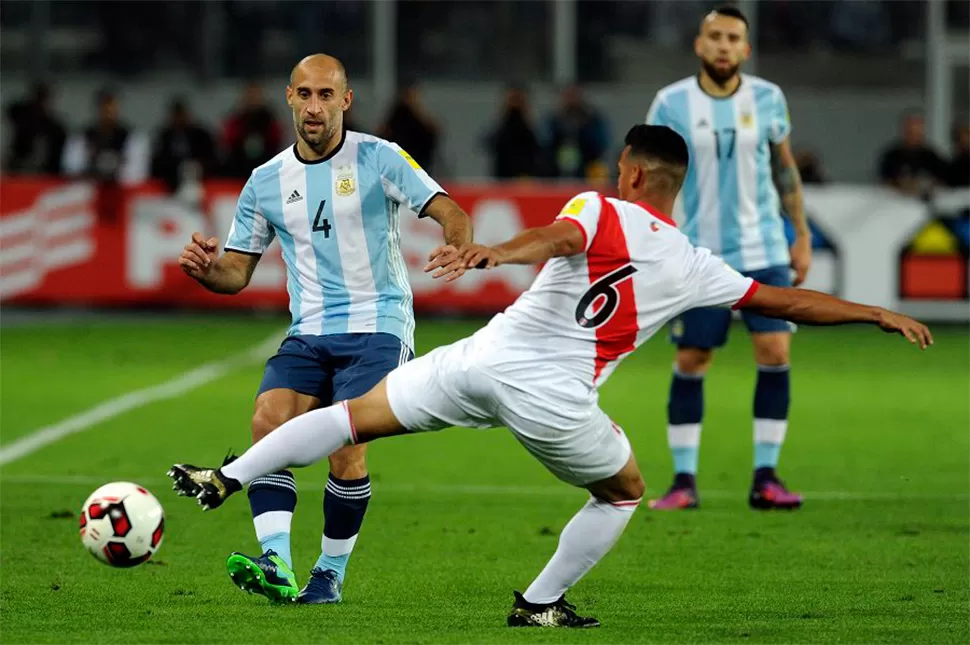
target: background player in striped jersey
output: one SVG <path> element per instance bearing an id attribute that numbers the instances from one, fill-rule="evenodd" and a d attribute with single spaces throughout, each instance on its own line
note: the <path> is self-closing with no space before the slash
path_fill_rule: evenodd
<path id="1" fill-rule="evenodd" d="M 286 92 L 296 132 L 296 143 L 254 170 L 241 193 L 223 256 L 218 257 L 217 240 L 195 233 L 179 259 L 183 270 L 212 292 L 234 294 L 246 287 L 259 259 L 274 237 L 279 239 L 286 268 L 292 324 L 276 355 L 269 359 L 257 395 L 252 423 L 252 440 L 257 442 L 293 416 L 365 393 L 393 369 L 413 357 L 414 316 L 406 266 L 400 246 L 400 216 L 430 216 L 442 225 L 446 244 L 435 252 L 447 254 L 473 238 L 469 218 L 401 147 L 382 139 L 344 129 L 343 116 L 354 98 L 341 61 L 319 53 L 304 59 L 293 69 Z M 346 565 L 361 526 L 371 492 L 363 446 L 350 446 L 330 456 L 330 473 L 324 499 L 325 522 L 321 554 L 304 589 L 297 588 L 290 553 L 290 527 L 297 496 L 293 474 L 285 469 L 253 480 L 248 491 L 257 537 L 264 552 L 259 558 L 233 552 L 226 564 L 237 585 L 276 601 L 297 598 L 299 603 L 339 603 Z"/>
<path id="2" fill-rule="evenodd" d="M 527 230 L 498 246 L 469 245 L 428 265 L 436 278 L 455 279 L 461 266 L 490 268 L 504 264 L 544 264 L 532 285 L 511 306 L 470 337 L 439 348 L 398 368 L 363 397 L 295 418 L 232 462 L 218 469 L 176 464 L 168 472 L 180 494 L 196 496 L 204 508 L 216 508 L 246 483 L 282 467 L 308 465 L 346 446 L 394 435 L 439 430 L 452 426 L 485 428 L 504 425 L 531 454 L 562 481 L 589 490 L 591 498 L 563 528 L 555 554 L 522 595 L 516 591 L 508 626 L 598 627 L 597 619 L 578 615 L 564 594 L 605 556 L 623 533 L 642 497 L 644 483 L 627 437 L 599 406 L 598 391 L 621 362 L 679 312 L 698 306 L 731 306 L 815 324 L 867 322 L 901 334 L 924 349 L 933 342 L 929 331 L 916 321 L 887 310 L 850 303 L 822 293 L 764 285 L 731 269 L 707 249 L 694 247 L 668 216 L 687 170 L 688 150 L 682 138 L 667 127 L 639 124 L 628 132 L 619 163 L 618 200 L 590 192 L 575 196 L 550 225 Z"/>
<path id="3" fill-rule="evenodd" d="M 801 181 L 789 143 L 790 123 L 785 98 L 779 86 L 739 71 L 750 54 L 747 19 L 734 7 L 721 7 L 704 16 L 694 47 L 702 65 L 699 73 L 659 90 L 648 112 L 647 123 L 669 125 L 687 140 L 692 158 L 680 197 L 685 232 L 693 243 L 710 249 L 734 269 L 767 285 L 789 286 L 803 283 L 811 262 L 811 238 L 803 210 Z M 678 348 L 668 404 L 668 440 L 674 458 L 675 474 L 673 485 L 663 498 L 650 502 L 651 509 L 693 508 L 698 505 L 696 482 L 703 404 L 703 378 L 712 361 L 714 349 L 725 345 L 731 321 L 730 312 L 706 308 L 687 311 L 671 323 L 671 338 Z M 752 337 L 757 374 L 754 402 L 754 476 L 748 503 L 755 508 L 799 508 L 802 497 L 788 491 L 775 472 L 785 435 L 790 397 L 789 360 L 792 325 L 748 311 L 741 315 Z M 789 250 L 781 216 L 782 206 L 794 225 L 797 237 Z"/>

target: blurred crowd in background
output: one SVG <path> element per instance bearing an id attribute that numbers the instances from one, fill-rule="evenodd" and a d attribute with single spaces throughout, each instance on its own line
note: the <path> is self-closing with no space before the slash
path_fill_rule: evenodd
<path id="1" fill-rule="evenodd" d="M 90 99 L 96 102 L 97 119 L 82 130 L 70 133 L 51 105 L 54 88 L 38 83 L 29 95 L 7 105 L 4 112 L 13 133 L 2 161 L 7 174 L 36 174 L 76 176 L 123 182 L 148 176 L 164 181 L 174 191 L 185 177 L 246 179 L 253 168 L 277 154 L 293 137 L 291 124 L 280 122 L 257 83 L 247 84 L 236 110 L 214 129 L 194 120 L 189 98 L 177 97 L 171 101 L 167 123 L 150 138 L 139 133 L 137 125 L 124 122 L 119 115 L 120 95 L 105 89 Z M 539 116 L 530 108 L 528 91 L 520 86 L 507 88 L 497 121 L 486 128 L 483 146 L 491 158 L 491 172 L 494 179 L 559 178 L 609 182 L 613 172 L 611 136 L 606 120 L 578 85 L 564 88 L 557 110 Z M 888 132 L 886 151 L 874 164 L 874 178 L 910 194 L 924 194 L 928 186 L 970 186 L 970 129 L 965 122 L 952 125 L 953 156 L 943 154 L 926 141 L 924 118 L 919 111 L 903 114 L 895 140 Z M 371 127 L 356 122 L 352 110 L 345 119 L 348 129 L 366 132 L 397 142 L 431 173 L 435 172 L 436 153 L 441 138 L 446 135 L 431 109 L 422 102 L 419 86 L 411 83 L 402 89 L 381 122 Z M 798 156 L 805 183 L 825 183 L 830 180 L 816 155 L 802 152 Z"/>
<path id="2" fill-rule="evenodd" d="M 369 66 L 369 47 L 361 45 L 375 2 L 310 3 L 220 0 L 211 2 L 146 2 L 135 12 L 117 10 L 122 4 L 104 1 L 47 3 L 47 68 L 70 75 L 95 69 L 117 80 L 114 87 L 76 101 L 94 101 L 96 118 L 82 128 L 69 128 L 53 106 L 58 74 L 49 74 L 52 83 L 37 82 L 24 97 L 3 97 L 7 132 L 2 160 L 4 173 L 86 177 L 126 183 L 154 176 L 175 192 L 184 181 L 218 177 L 242 179 L 293 140 L 292 125 L 280 121 L 281 105 L 270 104 L 257 81 L 246 83 L 235 109 L 218 124 L 194 118 L 192 92 L 170 98 L 167 120 L 157 131 L 121 116 L 126 79 L 178 69 L 204 70 L 221 78 L 255 79 L 267 74 L 279 75 L 295 62 L 292 52 L 337 51 L 350 70 Z M 481 135 L 479 154 L 488 155 L 490 176 L 497 179 L 579 179 L 595 184 L 611 184 L 615 168 L 616 139 L 588 82 L 615 81 L 621 67 L 605 43 L 616 48 L 623 38 L 689 51 L 701 14 L 711 3 L 692 0 L 600 3 L 580 0 L 577 4 L 578 81 L 560 89 L 558 105 L 541 113 L 531 105 L 528 83 L 509 84 L 496 101 L 494 122 L 475 124 Z M 397 78 L 426 80 L 429 68 L 434 78 L 539 79 L 548 67 L 550 2 L 465 3 L 405 0 L 396 5 Z M 859 1 L 805 2 L 774 0 L 757 3 L 757 47 L 765 51 L 793 50 L 816 56 L 855 54 L 897 56 L 922 38 L 921 2 Z M 898 133 L 885 132 L 885 151 L 872 162 L 871 180 L 887 183 L 906 193 L 924 195 L 934 186 L 966 186 L 970 181 L 970 135 L 964 115 L 952 125 L 950 151 L 937 150 L 926 138 L 923 114 L 916 110 L 900 115 Z M 422 99 L 422 86 L 417 80 L 403 83 L 387 111 L 372 123 L 361 123 L 352 111 L 346 115 L 347 127 L 396 141 L 437 178 L 450 178 L 440 162 L 441 142 L 449 136 L 434 105 Z M 34 3 L 4 1 L 0 15 L 7 35 L 37 19 Z M 805 183 L 832 181 L 818 152 L 795 146 Z M 61 60 L 55 44 L 58 29 L 74 36 L 75 55 Z M 969 2 L 953 3 L 947 19 L 957 25 L 967 21 Z M 511 73 L 492 53 L 498 49 L 517 62 Z M 6 37 L 5 68 L 17 63 L 14 47 Z M 78 51 L 79 35 L 95 30 L 98 37 Z M 328 46 L 322 47 L 319 25 L 325 25 Z M 214 49 L 201 45 L 210 39 L 219 43 Z M 285 49 L 273 44 L 284 33 Z M 420 43 L 407 35 L 421 32 Z"/>
<path id="3" fill-rule="evenodd" d="M 124 159 L 132 166 L 143 165 L 149 174 L 174 186 L 188 162 L 206 177 L 247 178 L 253 168 L 277 154 L 293 137 L 291 124 L 280 122 L 258 83 L 247 84 L 237 108 L 215 129 L 194 120 L 188 97 L 173 98 L 167 122 L 149 141 L 139 140 L 137 124 L 124 123 L 119 116 L 120 95 L 105 89 L 95 96 L 97 119 L 81 131 L 69 132 L 51 106 L 53 88 L 36 84 L 31 94 L 5 107 L 13 135 L 4 159 L 4 171 L 13 174 L 42 174 L 124 179 Z M 527 90 L 515 86 L 507 90 L 500 118 L 488 131 L 483 142 L 492 155 L 493 178 L 592 178 L 610 175 L 605 154 L 611 145 L 607 122 L 576 85 L 563 90 L 560 107 L 539 119 L 531 114 Z M 435 172 L 435 160 L 440 138 L 446 136 L 432 112 L 423 104 L 418 86 L 410 83 L 400 91 L 383 120 L 372 128 L 357 122 L 351 109 L 345 116 L 346 128 L 373 134 L 397 142 L 431 173 Z"/>

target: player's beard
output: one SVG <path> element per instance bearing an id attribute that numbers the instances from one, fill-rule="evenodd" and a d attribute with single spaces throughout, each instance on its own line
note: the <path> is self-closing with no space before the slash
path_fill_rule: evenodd
<path id="1" fill-rule="evenodd" d="M 740 63 L 732 66 L 725 70 L 718 68 L 712 63 L 702 60 L 702 66 L 706 74 L 718 85 L 723 87 L 733 78 L 737 75 L 740 69 Z"/>
<path id="2" fill-rule="evenodd" d="M 297 129 L 301 138 L 307 145 L 311 149 L 316 153 L 322 155 L 324 151 L 333 140 L 337 133 L 337 126 L 335 118 L 324 122 L 324 126 L 319 134 L 312 135 L 307 132 L 305 124 L 301 123 Z"/>

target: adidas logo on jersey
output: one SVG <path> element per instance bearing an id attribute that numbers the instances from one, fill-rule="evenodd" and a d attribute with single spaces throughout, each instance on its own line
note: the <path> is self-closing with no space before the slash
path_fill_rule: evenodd
<path id="1" fill-rule="evenodd" d="M 707 120 L 702 118 L 703 119 L 700 119 L 696 125 L 696 128 L 700 129 L 709 127 Z"/>
<path id="2" fill-rule="evenodd" d="M 287 200 L 285 204 L 292 204 L 302 200 L 302 196 L 300 195 L 298 191 L 294 190 Z"/>

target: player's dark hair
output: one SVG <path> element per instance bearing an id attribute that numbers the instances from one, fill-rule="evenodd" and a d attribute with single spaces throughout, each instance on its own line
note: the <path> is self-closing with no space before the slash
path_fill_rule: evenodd
<path id="1" fill-rule="evenodd" d="M 749 24 L 748 20 L 742 11 L 734 5 L 725 4 L 716 7 L 705 15 L 706 16 L 712 13 L 718 15 L 733 18 L 742 21 L 747 29 L 749 29 Z"/>
<path id="2" fill-rule="evenodd" d="M 667 126 L 639 124 L 632 127 L 628 132 L 625 138 L 625 145 L 630 146 L 632 155 L 648 160 L 653 160 L 686 168 L 689 162 L 689 152 L 685 141 L 679 134 Z"/>
<path id="3" fill-rule="evenodd" d="M 645 163 L 649 180 L 654 186 L 654 191 L 675 194 L 679 191 L 685 177 L 689 160 L 689 152 L 686 142 L 677 132 L 666 126 L 639 124 L 630 129 L 625 138 L 625 145 L 630 147 L 629 154 Z"/>

